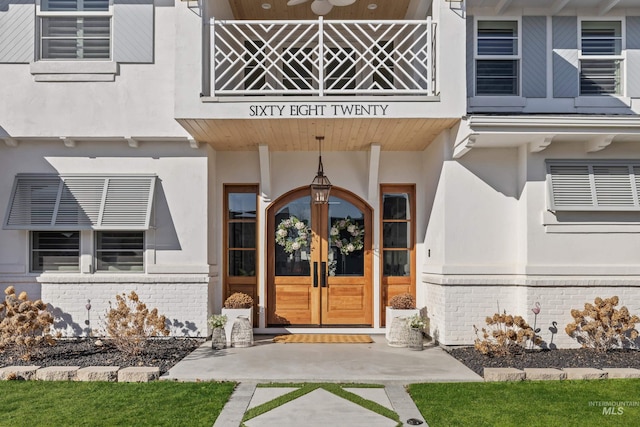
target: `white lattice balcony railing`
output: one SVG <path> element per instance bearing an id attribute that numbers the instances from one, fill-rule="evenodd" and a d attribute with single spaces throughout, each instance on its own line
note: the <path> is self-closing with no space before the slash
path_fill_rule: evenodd
<path id="1" fill-rule="evenodd" d="M 211 20 L 211 51 L 210 92 L 207 96 L 284 95 L 320 96 L 331 95 L 434 95 L 434 64 L 435 38 L 431 19 L 416 21 L 331 21 L 320 18 L 316 21 L 235 21 Z"/>

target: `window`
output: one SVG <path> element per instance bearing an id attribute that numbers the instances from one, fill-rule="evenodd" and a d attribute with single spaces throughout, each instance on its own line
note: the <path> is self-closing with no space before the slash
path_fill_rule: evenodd
<path id="1" fill-rule="evenodd" d="M 286 89 L 290 90 L 294 89 L 299 90 L 313 90 L 313 73 L 314 61 L 312 57 L 314 53 L 314 49 L 310 48 L 287 48 L 282 56 L 283 64 L 283 84 Z"/>
<path id="2" fill-rule="evenodd" d="M 265 60 L 264 49 L 264 42 L 251 40 L 249 41 L 245 41 L 245 52 L 244 59 L 245 63 L 244 74 L 244 90 L 262 90 L 266 85 L 266 71 L 264 67 Z"/>
<path id="3" fill-rule="evenodd" d="M 579 161 L 548 161 L 547 166 L 547 180 L 550 196 L 549 210 L 554 211 L 640 211 L 640 162 L 631 163 L 627 161 L 614 161 L 589 162 Z"/>
<path id="4" fill-rule="evenodd" d="M 235 292 L 243 292 L 251 296 L 256 303 L 253 307 L 257 307 L 257 278 L 256 274 L 257 258 L 257 185 L 225 185 L 224 190 L 224 220 L 225 230 L 224 236 L 225 242 L 225 273 L 224 278 L 225 298 Z M 254 314 L 254 320 L 257 321 L 257 310 Z"/>
<path id="5" fill-rule="evenodd" d="M 39 54 L 40 59 L 55 60 L 98 60 L 111 59 L 111 19 L 112 13 L 110 9 L 109 0 L 43 0 L 38 13 L 39 17 L 39 35 L 40 39 Z"/>
<path id="6" fill-rule="evenodd" d="M 325 78 L 326 82 L 325 86 L 326 90 L 338 90 L 347 89 L 352 90 L 356 88 L 355 75 L 356 75 L 355 60 L 355 55 L 352 48 L 329 48 L 326 53 Z"/>
<path id="7" fill-rule="evenodd" d="M 580 77 L 580 94 L 588 96 L 593 95 L 622 95 L 622 23 L 618 21 L 581 21 Z"/>
<path id="8" fill-rule="evenodd" d="M 377 89 L 395 89 L 394 82 L 395 66 L 393 58 L 394 50 L 394 45 L 393 41 L 383 41 L 373 46 L 373 67 L 375 71 L 373 75 L 373 86 Z"/>
<path id="9" fill-rule="evenodd" d="M 382 185 L 381 190 L 381 219 L 382 249 L 381 253 L 382 273 L 382 307 L 386 307 L 393 296 L 403 293 L 409 293 L 415 296 L 415 249 L 414 245 L 415 191 L 415 185 Z M 384 309 L 381 314 L 384 320 Z"/>
<path id="10" fill-rule="evenodd" d="M 79 266 L 80 240 L 78 231 L 33 231 L 31 234 L 31 242 L 30 272 L 37 272 L 54 271 L 65 272 L 75 272 L 79 271 Z"/>
<path id="11" fill-rule="evenodd" d="M 140 231 L 98 231 L 95 236 L 96 242 L 96 251 L 95 255 L 97 271 L 122 272 L 142 272 L 144 269 L 143 259 L 144 247 L 144 232 Z"/>
<path id="12" fill-rule="evenodd" d="M 476 95 L 519 95 L 519 54 L 518 21 L 477 21 L 477 38 L 475 67 L 476 85 Z"/>

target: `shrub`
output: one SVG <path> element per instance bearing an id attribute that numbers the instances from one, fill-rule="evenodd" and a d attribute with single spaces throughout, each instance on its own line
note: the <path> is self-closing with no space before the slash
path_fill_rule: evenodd
<path id="1" fill-rule="evenodd" d="M 30 301 L 26 292 L 21 292 L 17 297 L 13 286 L 8 286 L 5 291 L 5 299 L 0 304 L 0 349 L 14 345 L 23 360 L 29 360 L 38 347 L 43 344 L 55 345 L 55 340 L 49 333 L 54 320 L 53 316 L 46 310 L 47 306 L 42 300 Z"/>
<path id="2" fill-rule="evenodd" d="M 402 293 L 404 294 L 399 294 L 392 297 L 389 302 L 390 306 L 394 309 L 416 309 L 416 303 L 414 298 L 411 294 L 407 293 Z"/>
<path id="3" fill-rule="evenodd" d="M 162 335 L 166 336 L 169 335 L 169 330 L 165 327 L 166 319 L 164 315 L 159 315 L 156 307 L 150 311 L 145 304 L 140 301 L 138 296 L 133 290 L 127 297 L 126 294 L 116 295 L 116 306 L 114 307 L 109 303 L 111 308 L 106 312 L 106 330 L 107 334 L 112 340 L 115 346 L 124 353 L 131 355 L 135 355 L 141 353 L 145 347 L 149 338 Z"/>
<path id="4" fill-rule="evenodd" d="M 250 308 L 253 306 L 254 302 L 251 296 L 241 292 L 236 292 L 231 295 L 225 300 L 224 305 L 225 308 L 234 309 L 246 308 Z"/>
<path id="5" fill-rule="evenodd" d="M 218 328 L 224 328 L 228 320 L 226 315 L 225 315 L 216 314 L 209 317 L 208 322 L 209 326 L 213 329 Z"/>
<path id="6" fill-rule="evenodd" d="M 618 305 L 619 300 L 617 295 L 607 299 L 595 298 L 594 304 L 586 303 L 583 310 L 572 309 L 571 314 L 574 320 L 566 326 L 565 330 L 568 335 L 575 339 L 585 348 L 593 348 L 603 352 L 614 348 L 637 347 L 635 340 L 640 336 L 635 327 L 636 323 L 640 322 L 640 318 L 635 315 L 631 316 L 627 308 L 623 306 L 619 310 L 614 307 Z"/>
<path id="7" fill-rule="evenodd" d="M 540 345 L 542 340 L 521 316 L 516 316 L 508 315 L 505 310 L 502 314 L 496 313 L 491 317 L 485 319 L 487 327 L 480 330 L 474 325 L 476 336 L 474 346 L 480 353 L 489 355 L 502 356 L 521 352 L 527 345 L 527 343 L 531 342 L 536 345 Z M 480 331 L 482 337 L 479 336 Z"/>

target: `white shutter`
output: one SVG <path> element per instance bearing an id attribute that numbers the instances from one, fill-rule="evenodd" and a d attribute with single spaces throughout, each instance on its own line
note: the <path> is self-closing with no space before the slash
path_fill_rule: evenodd
<path id="1" fill-rule="evenodd" d="M 55 230 L 100 229 L 105 230 L 145 230 L 149 228 L 155 185 L 155 176 L 98 176 L 88 175 L 84 176 L 32 175 L 19 175 L 15 179 L 4 225 L 4 229 Z"/>
<path id="2" fill-rule="evenodd" d="M 589 169 L 588 165 L 550 165 L 549 170 L 551 178 L 552 204 L 552 210 L 559 210 L 563 208 L 582 207 L 586 208 L 594 206 L 594 202 L 591 187 Z"/>
<path id="3" fill-rule="evenodd" d="M 549 209 L 553 211 L 563 210 L 576 211 L 587 211 L 591 210 L 608 211 L 617 211 L 640 210 L 640 165 L 628 161 L 621 160 L 617 161 L 596 161 L 592 162 L 568 161 L 548 161 L 548 184 L 550 205 Z"/>
<path id="4" fill-rule="evenodd" d="M 632 207 L 635 205 L 634 198 L 631 187 L 631 179 L 628 165 L 615 166 L 599 165 L 593 165 L 593 172 L 596 196 L 597 200 L 597 206 L 604 207 L 608 206 L 615 207 Z"/>
<path id="5" fill-rule="evenodd" d="M 102 200 L 102 194 L 104 190 L 104 178 L 66 178 L 64 181 L 55 223 L 56 226 L 83 226 L 80 228 L 86 228 L 98 223 L 98 219 Z"/>
<path id="6" fill-rule="evenodd" d="M 60 181 L 57 176 L 44 176 L 33 176 L 15 180 L 12 195 L 5 222 L 7 228 L 24 228 L 23 225 L 30 224 L 37 226 L 51 226 L 56 206 L 56 202 L 59 194 Z"/>
<path id="7" fill-rule="evenodd" d="M 108 181 L 104 208 L 98 228 L 103 229 L 145 229 L 149 228 L 151 210 L 154 186 L 154 182 L 148 178 L 109 178 Z"/>

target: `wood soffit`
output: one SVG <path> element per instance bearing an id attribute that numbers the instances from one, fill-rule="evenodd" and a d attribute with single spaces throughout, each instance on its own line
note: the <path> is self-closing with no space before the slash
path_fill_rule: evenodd
<path id="1" fill-rule="evenodd" d="M 240 20 L 317 20 L 318 16 L 313 13 L 310 8 L 312 0 L 293 6 L 287 6 L 287 0 L 229 0 L 232 11 L 235 19 Z M 349 6 L 334 7 L 324 18 L 330 20 L 382 20 L 386 19 L 395 20 L 405 19 L 409 5 L 410 0 L 358 0 L 353 4 Z M 368 8 L 368 4 L 376 4 L 377 8 L 373 10 Z M 264 9 L 261 4 L 271 4 L 271 9 Z"/>
<path id="2" fill-rule="evenodd" d="M 314 151 L 318 149 L 315 136 L 324 135 L 323 151 L 368 151 L 371 143 L 380 144 L 382 151 L 420 151 L 425 149 L 441 132 L 454 126 L 459 120 L 454 118 L 405 119 L 401 118 L 377 119 L 346 119 L 338 118 L 334 119 L 226 119 L 222 120 L 210 119 L 178 119 L 181 124 L 198 142 L 210 144 L 214 149 L 221 151 L 257 151 L 259 145 L 268 145 L 271 151 Z"/>

